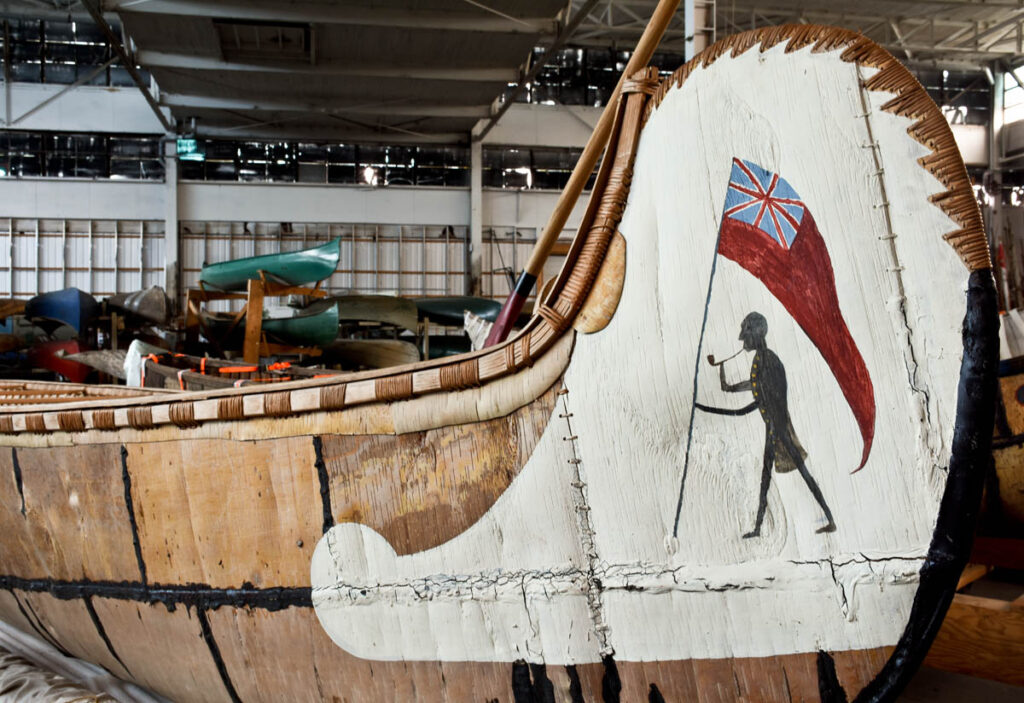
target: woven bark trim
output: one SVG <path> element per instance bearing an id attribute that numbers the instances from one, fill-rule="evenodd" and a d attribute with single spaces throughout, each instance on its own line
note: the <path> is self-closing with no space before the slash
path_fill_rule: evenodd
<path id="1" fill-rule="evenodd" d="M 266 416 L 277 417 L 285 416 L 292 413 L 291 402 L 291 395 L 290 391 L 280 391 L 266 394 L 264 397 L 264 413 Z"/>
<path id="2" fill-rule="evenodd" d="M 198 427 L 200 423 L 195 420 L 195 415 L 194 404 L 191 402 L 179 402 L 171 404 L 168 408 L 168 415 L 171 422 L 178 427 L 187 428 L 191 428 Z"/>
<path id="3" fill-rule="evenodd" d="M 10 416 L 4 416 L 0 418 L 0 433 L 11 434 L 15 432 L 13 425 L 13 418 Z"/>
<path id="4" fill-rule="evenodd" d="M 480 385 L 478 359 L 471 359 L 459 363 L 441 367 L 439 371 L 439 380 L 441 389 L 446 391 L 464 389 Z"/>
<path id="5" fill-rule="evenodd" d="M 150 406 L 138 406 L 129 408 L 127 413 L 129 426 L 135 429 L 147 429 L 154 426 L 152 415 L 152 410 Z"/>
<path id="6" fill-rule="evenodd" d="M 545 304 L 541 304 L 537 309 L 536 313 L 542 318 L 547 321 L 556 332 L 561 332 L 567 326 L 565 317 L 557 310 Z"/>
<path id="7" fill-rule="evenodd" d="M 85 430 L 84 414 L 80 411 L 65 411 L 57 414 L 59 428 L 63 431 L 80 432 Z"/>
<path id="8" fill-rule="evenodd" d="M 784 25 L 750 31 L 728 37 L 717 42 L 663 80 L 647 105 L 644 121 L 655 111 L 669 91 L 682 85 L 695 70 L 707 67 L 727 54 L 734 58 L 759 45 L 761 52 L 786 42 L 785 52 L 789 53 L 807 48 L 816 53 L 841 50 L 840 59 L 879 70 L 863 83 L 866 89 L 891 93 L 895 96 L 881 106 L 884 111 L 914 120 L 907 132 L 914 140 L 931 149 L 933 153 L 918 160 L 920 165 L 936 178 L 947 190 L 929 199 L 960 227 L 943 235 L 970 271 L 991 268 L 989 250 L 980 213 L 966 169 L 946 119 L 910 71 L 884 49 L 862 35 L 840 28 L 815 25 Z"/>
<path id="9" fill-rule="evenodd" d="M 649 95 L 653 95 L 659 87 L 660 82 L 656 73 L 653 77 L 646 75 L 633 77 L 624 81 L 621 91 L 623 94 L 640 92 Z"/>
<path id="10" fill-rule="evenodd" d="M 117 428 L 115 420 L 115 415 L 114 410 L 109 409 L 93 410 L 92 417 L 94 427 L 101 430 L 114 430 Z"/>
<path id="11" fill-rule="evenodd" d="M 403 399 L 412 395 L 413 385 L 412 375 L 408 373 L 395 376 L 375 379 L 375 396 L 377 401 L 390 401 Z"/>
<path id="12" fill-rule="evenodd" d="M 605 153 L 604 159 L 611 159 L 611 165 L 600 201 L 592 219 L 586 229 L 582 244 L 571 263 L 572 267 L 553 304 L 548 310 L 557 313 L 550 318 L 545 314 L 544 305 L 537 311 L 558 333 L 566 328 L 576 316 L 592 286 L 611 240 L 623 215 L 630 190 L 638 138 L 648 98 L 635 95 L 626 100 L 613 153 Z M 632 80 L 656 80 L 658 76 L 657 68 L 650 67 L 633 75 Z M 529 366 L 533 361 L 527 340 L 520 363 Z M 564 322 L 556 324 L 559 317 Z"/>
<path id="13" fill-rule="evenodd" d="M 40 413 L 34 413 L 26 416 L 25 421 L 26 428 L 29 432 L 44 433 L 48 431 L 45 425 L 44 416 Z"/>
<path id="14" fill-rule="evenodd" d="M 244 396 L 231 396 L 218 399 L 217 412 L 217 417 L 221 420 L 238 420 L 244 417 Z"/>
<path id="15" fill-rule="evenodd" d="M 337 409 L 344 407 L 347 384 L 335 384 L 337 385 L 321 386 L 319 397 L 320 405 L 320 409 L 324 410 Z"/>

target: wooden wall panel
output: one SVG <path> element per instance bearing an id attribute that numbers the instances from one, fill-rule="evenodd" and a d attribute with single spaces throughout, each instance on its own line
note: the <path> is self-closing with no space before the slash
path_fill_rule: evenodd
<path id="1" fill-rule="evenodd" d="M 15 451 L 22 481 L 21 492 L 17 488 L 12 450 L 0 451 L 0 527 L 5 537 L 0 563 L 3 573 L 30 578 L 50 577 L 60 580 L 139 580 L 139 571 L 134 554 L 131 527 L 124 496 L 119 445 L 89 445 L 84 447 L 41 449 L 22 448 Z M 23 493 L 25 514 L 20 513 Z"/>
<path id="2" fill-rule="evenodd" d="M 478 520 L 504 492 L 532 453 L 555 408 L 555 387 L 529 404 L 507 416 L 486 421 L 398 435 L 352 436 L 332 435 L 323 437 L 323 456 L 330 481 L 331 505 L 336 523 L 355 522 L 367 525 L 382 534 L 400 555 L 429 548 L 456 536 Z"/>
<path id="3" fill-rule="evenodd" d="M 258 587 L 309 585 L 309 565 L 312 552 L 322 533 L 323 513 L 311 436 L 250 442 L 223 440 L 197 440 L 128 446 L 128 462 L 142 553 L 150 583 L 203 583 L 214 587 L 233 588 L 248 582 Z"/>
<path id="4" fill-rule="evenodd" d="M 924 663 L 927 666 L 968 675 L 992 679 L 1024 687 L 1024 595 L 1012 602 L 957 593 Z"/>
<path id="5" fill-rule="evenodd" d="M 180 606 L 171 611 L 159 604 L 150 605 L 131 601 L 95 598 L 93 605 L 115 649 L 131 674 L 131 680 L 175 701 L 226 703 L 230 699 L 202 633 L 202 629 L 195 609 Z M 275 643 L 281 652 L 289 648 L 288 641 L 280 640 Z"/>

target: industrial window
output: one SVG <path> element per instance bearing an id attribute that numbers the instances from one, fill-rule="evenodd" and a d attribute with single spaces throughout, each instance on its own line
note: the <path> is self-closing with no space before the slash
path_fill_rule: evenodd
<path id="1" fill-rule="evenodd" d="M 11 132 L 0 132 L 0 177 L 28 177 L 161 180 L 164 176 L 164 169 L 159 150 L 159 136 L 115 136 L 91 134 Z"/>
<path id="2" fill-rule="evenodd" d="M 422 147 L 391 145 L 328 144 L 309 142 L 259 141 L 235 141 L 211 139 L 199 141 L 197 152 L 203 155 L 203 160 L 187 159 L 180 160 L 180 174 L 184 180 L 209 180 L 318 183 L 364 185 L 465 187 L 469 185 L 469 150 L 463 147 Z"/>
<path id="3" fill-rule="evenodd" d="M 483 148 L 483 186 L 493 188 L 560 190 L 566 185 L 582 150 L 567 148 L 526 148 L 495 146 L 491 146 Z M 593 185 L 594 175 L 592 174 L 586 187 L 590 189 Z"/>
<path id="4" fill-rule="evenodd" d="M 16 82 L 70 84 L 87 79 L 84 84 L 102 86 L 133 86 L 134 82 L 128 73 L 117 61 L 105 66 L 114 55 L 113 50 L 98 28 L 91 22 L 21 19 L 3 19 L 0 42 L 4 42 L 3 55 L 10 63 L 11 79 Z M 143 79 L 148 81 L 148 74 L 140 68 Z M 119 28 L 115 22 L 115 32 Z"/>

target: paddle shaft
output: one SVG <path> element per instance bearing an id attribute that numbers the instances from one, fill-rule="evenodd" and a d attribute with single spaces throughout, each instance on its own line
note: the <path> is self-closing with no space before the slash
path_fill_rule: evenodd
<path id="1" fill-rule="evenodd" d="M 621 88 L 625 79 L 647 65 L 670 22 L 679 4 L 679 0 L 660 0 L 609 100 L 554 209 L 536 244 L 525 268 L 507 299 L 487 339 L 485 347 L 504 341 L 518 316 L 590 175 L 593 171 L 598 158 L 607 145 Z"/>

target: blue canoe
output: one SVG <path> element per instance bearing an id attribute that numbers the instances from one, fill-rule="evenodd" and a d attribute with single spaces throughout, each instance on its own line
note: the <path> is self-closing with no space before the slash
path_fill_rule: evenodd
<path id="1" fill-rule="evenodd" d="M 73 328 L 77 334 L 81 334 L 98 315 L 100 307 L 97 301 L 90 295 L 74 287 L 39 295 L 29 300 L 25 306 L 25 316 L 50 335 L 60 326 L 67 325 Z"/>

